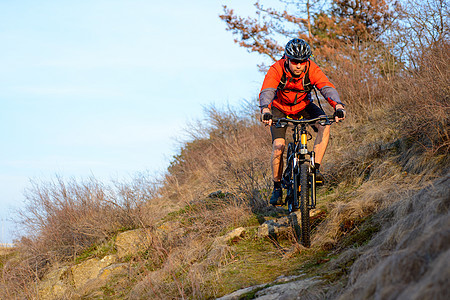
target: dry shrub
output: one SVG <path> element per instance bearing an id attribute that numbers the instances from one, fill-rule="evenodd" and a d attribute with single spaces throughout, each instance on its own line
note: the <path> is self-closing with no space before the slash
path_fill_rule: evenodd
<path id="1" fill-rule="evenodd" d="M 202 295 L 210 293 L 198 284 L 206 269 L 229 263 L 229 248 L 225 245 L 214 245 L 214 239 L 231 228 L 245 224 L 251 215 L 251 210 L 267 206 L 268 187 L 272 180 L 269 175 L 270 137 L 268 131 L 253 118 L 253 109 L 241 116 L 234 111 L 219 111 L 211 107 L 200 136 L 185 144 L 180 154 L 171 165 L 164 181 L 158 185 L 153 182 L 144 174 L 139 174 L 129 182 L 115 182 L 109 186 L 101 183 L 93 178 L 83 181 L 57 179 L 51 182 L 34 182 L 27 193 L 27 208 L 21 212 L 20 221 L 27 235 L 18 242 L 19 251 L 23 257 L 22 265 L 4 269 L 4 283 L 9 283 L 5 293 L 17 294 L 23 285 L 33 286 L 32 282 L 41 278 L 48 268 L 56 262 L 73 260 L 85 250 L 113 237 L 118 231 L 142 227 L 149 231 L 149 238 L 152 242 L 145 253 L 135 258 L 138 284 L 134 290 L 161 298 L 170 298 L 186 295 Z M 169 212 L 175 213 L 174 224 L 182 231 L 161 233 L 158 227 L 162 218 L 167 217 L 163 222 L 171 219 Z M 22 281 L 10 282 L 17 276 L 21 277 Z M 149 265 L 149 261 L 158 262 Z"/>
<path id="2" fill-rule="evenodd" d="M 179 210 L 173 212 L 164 220 L 165 224 L 173 221 L 182 231 L 182 235 L 177 239 L 170 238 L 171 233 L 162 239 L 164 248 L 167 252 L 167 258 L 161 268 L 145 274 L 131 292 L 131 298 L 157 298 L 161 299 L 191 297 L 200 299 L 213 296 L 215 292 L 209 288 L 218 274 L 210 271 L 231 262 L 230 246 L 216 242 L 217 237 L 236 227 L 245 225 L 252 214 L 252 210 L 259 210 L 266 207 L 272 181 L 270 170 L 270 132 L 254 117 L 254 105 L 241 114 L 230 108 L 222 111 L 212 106 L 206 110 L 206 119 L 190 127 L 196 130 L 188 133 L 192 140 L 184 143 L 179 154 L 168 169 L 164 183 L 160 190 L 163 199 L 170 199 L 170 203 L 178 204 Z"/>
<path id="3" fill-rule="evenodd" d="M 416 60 L 417 67 L 411 70 L 409 76 L 402 77 L 399 81 L 395 96 L 396 100 L 395 112 L 397 112 L 396 117 L 396 124 L 401 127 L 402 137 L 410 139 L 421 146 L 424 151 L 428 151 L 434 154 L 448 154 L 450 149 L 450 79 L 448 75 L 450 72 L 450 45 L 448 41 L 444 41 L 441 43 L 430 47 L 421 57 Z"/>
<path id="4" fill-rule="evenodd" d="M 37 277 L 36 273 L 38 270 L 37 266 L 30 265 L 29 261 L 24 258 L 19 253 L 14 257 L 9 259 L 2 267 L 0 279 L 0 299 L 30 299 L 37 298 L 37 294 L 36 286 L 30 283 L 34 281 Z"/>
<path id="5" fill-rule="evenodd" d="M 332 125 L 332 139 L 324 160 L 325 167 L 329 174 L 329 179 L 335 184 L 344 181 L 360 184 L 360 179 L 367 180 L 374 177 L 373 171 L 389 157 L 396 156 L 398 166 L 404 171 L 419 174 L 425 172 L 434 172 L 436 165 L 448 165 L 449 141 L 450 110 L 449 91 L 449 66 L 450 48 L 448 42 L 443 41 L 430 47 L 427 53 L 415 59 L 415 68 L 399 70 L 393 67 L 391 72 L 374 72 L 382 67 L 377 59 L 358 59 L 352 47 L 346 50 L 347 55 L 336 56 L 336 68 L 329 67 L 328 73 L 336 84 L 342 99 L 347 104 L 348 118 L 341 124 Z M 374 53 L 370 57 L 388 56 L 390 49 L 385 49 L 385 54 L 377 54 L 381 49 L 373 49 Z"/>
<path id="6" fill-rule="evenodd" d="M 121 187 L 117 190 L 108 187 L 93 179 L 79 183 L 74 180 L 65 181 L 58 177 L 56 182 L 43 183 L 39 184 L 35 183 L 28 191 L 26 195 L 27 207 L 21 215 L 21 224 L 28 235 L 29 242 L 37 253 L 45 252 L 48 256 L 57 261 L 76 257 L 79 253 L 97 242 L 103 241 L 119 230 L 141 227 L 138 216 L 134 213 L 136 208 L 151 197 L 146 191 L 142 196 L 137 189 Z M 26 243 L 20 243 L 25 247 Z"/>
<path id="7" fill-rule="evenodd" d="M 386 145 L 393 142 L 399 137 L 398 127 L 393 124 L 392 108 L 395 103 L 392 97 L 394 78 L 398 76 L 397 66 L 386 66 L 386 62 L 380 59 L 390 55 L 389 50 L 374 43 L 367 42 L 356 49 L 354 45 L 342 45 L 339 50 L 332 53 L 324 63 L 324 71 L 336 86 L 342 100 L 346 105 L 347 117 L 344 122 L 332 125 L 331 134 L 331 140 L 324 159 L 323 163 L 331 183 L 336 184 L 344 180 L 350 183 L 363 177 L 367 171 L 370 171 L 371 165 L 376 158 L 383 158 L 390 150 Z M 319 62 L 322 58 L 318 56 Z M 328 109 L 328 105 L 323 108 Z"/>
<path id="8" fill-rule="evenodd" d="M 26 194 L 26 208 L 19 212 L 17 221 L 22 227 L 24 236 L 16 244 L 20 262 L 16 262 L 12 258 L 3 269 L 2 280 L 5 285 L 1 292 L 0 297 L 10 294 L 18 296 L 22 293 L 16 294 L 21 290 L 26 290 L 23 286 L 34 286 L 32 282 L 40 279 L 49 267 L 54 263 L 73 260 L 84 251 L 109 239 L 119 231 L 129 229 L 146 226 L 149 218 L 142 217 L 150 212 L 144 210 L 145 203 L 156 197 L 156 189 L 154 184 L 141 174 L 130 184 L 120 184 L 116 182 L 114 186 L 106 186 L 93 178 L 79 182 L 73 179 L 65 181 L 61 177 L 51 182 L 33 182 Z"/>
<path id="9" fill-rule="evenodd" d="M 234 195 L 238 198 L 249 203 L 251 207 L 257 209 L 267 205 L 268 189 L 271 185 L 270 160 L 271 149 L 268 128 L 264 128 L 253 116 L 254 106 L 243 114 L 237 113 L 234 109 L 222 110 L 211 107 L 206 111 L 206 119 L 194 128 L 200 131 L 192 134 L 194 140 L 185 144 L 169 168 L 166 178 L 166 183 L 163 188 L 163 195 L 181 202 L 186 203 L 204 197 L 210 193 L 220 190 Z"/>
<path id="10" fill-rule="evenodd" d="M 366 221 L 366 219 L 379 211 L 388 207 L 396 202 L 408 197 L 430 183 L 431 180 L 435 179 L 440 172 L 447 172 L 443 170 L 436 171 L 439 166 L 434 165 L 434 168 L 428 168 L 420 174 L 414 175 L 403 172 L 399 164 L 396 156 L 386 156 L 386 157 L 373 160 L 367 171 L 369 173 L 360 175 L 355 179 L 343 181 L 333 189 L 333 192 L 322 199 L 326 204 L 326 210 L 329 212 L 326 219 L 319 225 L 313 237 L 313 244 L 321 248 L 329 249 L 338 246 L 340 241 L 349 236 L 360 232 L 360 225 Z M 414 164 L 419 164 L 418 160 L 411 158 Z M 383 220 L 379 220 L 372 226 L 377 226 Z"/>
<path id="11" fill-rule="evenodd" d="M 384 69 L 384 63 L 379 61 L 389 54 L 389 49 L 377 47 L 375 43 L 367 42 L 356 49 L 354 45 L 347 45 L 343 44 L 340 49 L 326 59 L 332 61 L 332 65 L 328 62 L 324 63 L 323 68 L 329 78 L 336 86 L 342 100 L 347 105 L 346 110 L 348 111 L 351 123 L 371 122 L 378 113 L 386 108 L 386 105 L 390 105 L 392 88 L 392 77 L 396 73 L 392 70 L 387 75 Z M 360 51 L 362 47 L 365 51 Z"/>

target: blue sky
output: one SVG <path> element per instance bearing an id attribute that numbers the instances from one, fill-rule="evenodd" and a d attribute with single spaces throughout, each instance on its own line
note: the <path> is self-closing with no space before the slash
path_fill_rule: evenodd
<path id="1" fill-rule="evenodd" d="M 86 1 L 42 1 L 0 0 L 0 149 L 0 218 L 2 225 L 0 242 L 10 242 L 14 228 L 9 220 L 13 210 L 21 207 L 24 199 L 23 192 L 29 186 L 29 179 L 52 180 L 58 175 L 67 178 L 86 178 L 90 176 L 103 180 L 127 178 L 137 172 L 147 171 L 158 174 L 167 167 L 179 144 L 174 140 L 182 138 L 187 122 L 203 117 L 203 107 L 213 104 L 218 106 L 256 100 L 263 78 L 256 65 L 264 61 L 263 57 L 248 52 L 233 42 L 233 37 L 219 17 L 224 3 L 243 16 L 253 11 L 252 1 L 180 1 L 94 0 Z"/>

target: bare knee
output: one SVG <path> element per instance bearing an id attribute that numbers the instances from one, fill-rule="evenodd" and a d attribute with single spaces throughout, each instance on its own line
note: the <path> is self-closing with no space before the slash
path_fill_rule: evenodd
<path id="1" fill-rule="evenodd" d="M 324 126 L 316 124 L 318 125 L 316 126 L 318 130 L 318 135 L 325 136 L 329 136 L 330 134 L 330 130 L 331 126 L 329 125 Z"/>
<path id="2" fill-rule="evenodd" d="M 275 139 L 273 142 L 273 152 L 274 156 L 279 156 L 283 154 L 285 147 L 285 140 L 280 138 L 279 139 Z"/>

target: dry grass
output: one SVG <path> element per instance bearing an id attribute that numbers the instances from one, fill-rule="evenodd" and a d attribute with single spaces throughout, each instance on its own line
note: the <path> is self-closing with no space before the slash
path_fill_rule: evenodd
<path id="1" fill-rule="evenodd" d="M 380 211 L 377 215 L 383 225 L 382 231 L 361 251 L 361 255 L 352 266 L 347 288 L 338 299 L 374 299 L 447 299 L 449 295 L 448 290 L 450 274 L 449 258 L 450 240 L 450 217 L 449 213 L 450 203 L 450 174 L 444 177 L 409 197 L 405 197 L 393 204 Z"/>

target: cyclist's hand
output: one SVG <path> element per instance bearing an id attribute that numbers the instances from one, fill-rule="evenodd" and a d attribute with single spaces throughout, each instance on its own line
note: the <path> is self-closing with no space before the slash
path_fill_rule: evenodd
<path id="1" fill-rule="evenodd" d="M 267 125 L 271 126 L 273 121 L 272 120 L 272 114 L 269 108 L 265 108 L 262 110 L 261 117 L 261 121 Z"/>
<path id="2" fill-rule="evenodd" d="M 342 104 L 337 104 L 335 108 L 335 121 L 337 122 L 342 121 L 344 120 L 346 116 L 346 112 Z"/>

